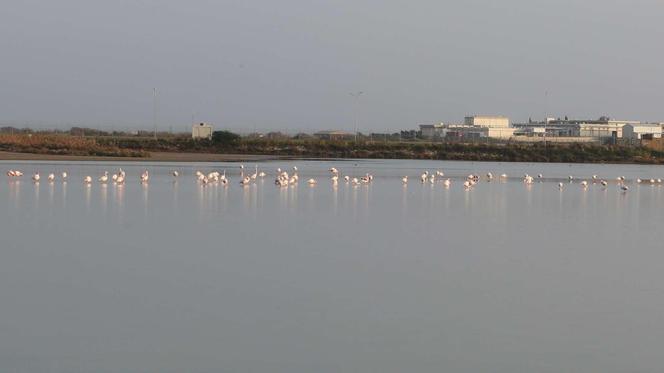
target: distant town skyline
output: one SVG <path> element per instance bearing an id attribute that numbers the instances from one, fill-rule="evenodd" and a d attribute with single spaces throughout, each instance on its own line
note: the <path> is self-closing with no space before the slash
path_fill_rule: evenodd
<path id="1" fill-rule="evenodd" d="M 659 20 L 664 4 L 652 1 L 608 2 L 599 0 L 543 2 L 523 0 L 446 2 L 425 0 L 412 3 L 370 0 L 326 2 L 295 0 L 276 2 L 142 0 L 93 3 L 81 0 L 63 0 L 58 2 L 36 1 L 7 3 L 0 14 L 1 83 L 0 88 L 0 125 L 58 128 L 87 126 L 104 129 L 153 129 L 153 88 L 157 89 L 157 122 L 159 131 L 183 131 L 194 122 L 212 122 L 216 127 L 245 132 L 268 131 L 312 132 L 328 129 L 354 130 L 356 120 L 359 132 L 390 132 L 436 122 L 460 122 L 468 114 L 505 115 L 513 121 L 541 120 L 546 116 L 591 119 L 606 115 L 621 120 L 664 121 L 664 77 L 660 61 L 664 53 L 657 47 L 664 36 Z"/>

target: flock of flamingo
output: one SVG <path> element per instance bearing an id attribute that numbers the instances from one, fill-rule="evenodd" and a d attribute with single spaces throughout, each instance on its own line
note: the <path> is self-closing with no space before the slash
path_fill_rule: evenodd
<path id="1" fill-rule="evenodd" d="M 347 184 L 358 185 L 371 183 L 375 177 L 368 173 L 360 177 L 342 176 L 336 167 L 329 168 L 331 184 L 336 185 L 342 180 Z M 201 185 L 218 184 L 228 187 L 230 180 L 224 172 L 214 171 L 206 174 L 200 171 L 195 171 L 196 179 Z M 274 182 L 277 186 L 283 187 L 297 185 L 299 182 L 298 167 L 293 165 L 291 173 L 278 168 Z M 446 176 L 442 171 L 438 170 L 434 172 L 424 171 L 420 176 L 420 182 L 434 184 L 439 181 L 448 189 L 452 184 L 452 179 L 443 177 Z M 268 175 L 264 172 L 259 170 L 257 164 L 252 174 L 245 174 L 243 165 L 240 165 L 241 172 L 239 185 L 246 186 L 255 183 L 257 179 L 263 179 Z M 119 185 L 125 184 L 126 172 L 120 168 L 116 173 L 110 174 L 107 170 L 96 180 L 100 183 L 105 184 L 110 182 Z M 472 174 L 465 177 L 463 187 L 468 190 L 473 188 L 483 178 L 476 174 Z M 536 181 L 541 182 L 545 179 L 540 173 L 535 177 L 525 174 L 523 178 L 523 184 L 532 184 Z M 590 183 L 607 187 L 609 183 L 607 179 L 603 179 L 596 175 L 591 175 Z M 625 176 L 620 176 L 615 179 L 620 190 L 626 192 L 629 188 L 626 184 Z M 662 184 L 662 179 L 645 179 L 637 178 L 636 182 L 640 184 L 644 183 L 653 185 Z M 10 170 L 5 174 L 11 178 L 21 178 L 24 174 L 19 170 Z M 146 170 L 140 174 L 140 183 L 147 183 L 150 177 L 149 171 Z M 55 173 L 49 173 L 46 178 L 49 183 L 53 183 L 57 180 Z M 38 184 L 41 180 L 41 175 L 37 172 L 32 175 L 32 181 Z M 83 178 L 83 182 L 87 185 L 93 184 L 93 177 L 88 175 Z M 306 182 L 309 186 L 314 186 L 318 183 L 316 179 L 310 177 Z M 68 172 L 62 172 L 59 179 L 65 183 L 68 179 Z M 491 182 L 495 176 L 489 172 L 484 177 L 484 181 Z M 589 180 L 580 180 L 579 185 L 584 189 L 589 186 Z M 497 179 L 504 181 L 508 179 L 508 174 L 500 174 Z M 409 176 L 403 176 L 401 180 L 404 185 L 408 184 Z M 180 175 L 178 171 L 172 171 L 172 176 L 177 179 Z M 558 182 L 558 188 L 562 190 L 566 184 L 562 182 Z M 576 179 L 572 176 L 568 176 L 568 182 L 573 183 Z"/>

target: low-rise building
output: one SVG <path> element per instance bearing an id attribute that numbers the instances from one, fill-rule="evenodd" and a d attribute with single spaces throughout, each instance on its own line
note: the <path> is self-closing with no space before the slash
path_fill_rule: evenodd
<path id="1" fill-rule="evenodd" d="M 431 139 L 444 138 L 445 136 L 447 127 L 442 123 L 437 124 L 427 124 L 419 125 L 422 138 L 433 140 Z"/>
<path id="2" fill-rule="evenodd" d="M 495 128 L 506 128 L 510 127 L 510 123 L 509 118 L 501 116 L 469 116 L 464 118 L 464 124 L 468 126 L 480 127 Z"/>
<path id="3" fill-rule="evenodd" d="M 490 138 L 504 140 L 510 139 L 514 136 L 515 128 L 495 127 L 485 127 L 475 126 L 460 125 L 451 127 L 447 131 L 447 138 L 458 138 L 475 139 Z"/>
<path id="4" fill-rule="evenodd" d="M 212 138 L 213 128 L 214 127 L 210 124 L 204 123 L 200 123 L 192 125 L 192 138 L 195 139 L 208 139 L 208 140 Z"/>
<path id="5" fill-rule="evenodd" d="M 613 120 L 608 117 L 601 117 L 596 120 L 558 120 L 550 122 L 549 125 L 572 129 L 571 130 L 572 136 L 585 137 L 592 137 L 602 140 L 623 138 L 623 127 L 628 124 L 640 124 L 640 121 L 622 120 Z"/>
<path id="6" fill-rule="evenodd" d="M 604 141 L 612 139 L 618 139 L 623 137 L 623 130 L 626 125 L 640 125 L 640 121 L 624 120 L 613 120 L 607 117 L 601 117 L 596 120 L 562 119 L 555 119 L 547 118 L 545 122 L 532 122 L 514 125 L 517 129 L 519 134 L 530 136 L 543 136 L 545 131 L 547 137 L 569 137 L 592 138 L 599 141 Z"/>
<path id="7" fill-rule="evenodd" d="M 314 133 L 314 136 L 322 140 L 349 140 L 354 138 L 356 134 L 352 133 L 338 130 L 324 130 L 326 131 L 321 131 Z"/>
<path id="8" fill-rule="evenodd" d="M 649 140 L 657 138 L 662 138 L 663 127 L 662 124 L 656 123 L 644 123 L 640 124 L 628 124 L 623 127 L 622 133 L 624 138 L 635 140 Z"/>

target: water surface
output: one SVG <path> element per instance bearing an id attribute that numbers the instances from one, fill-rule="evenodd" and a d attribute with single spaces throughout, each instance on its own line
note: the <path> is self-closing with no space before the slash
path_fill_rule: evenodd
<path id="1" fill-rule="evenodd" d="M 9 372 L 472 372 L 657 372 L 664 364 L 660 349 L 664 342 L 664 262 L 661 228 L 663 220 L 664 186 L 634 183 L 634 178 L 664 177 L 664 167 L 639 166 L 411 161 L 342 161 L 338 162 L 270 162 L 257 164 L 269 176 L 246 188 L 239 186 L 239 164 L 0 163 L 2 171 L 20 168 L 26 175 L 19 181 L 3 177 L 0 190 L 0 369 Z M 328 170 L 332 165 L 353 176 L 374 173 L 374 182 L 368 185 L 330 184 Z M 85 174 L 97 177 L 120 166 L 128 172 L 125 186 L 81 183 Z M 232 180 L 229 187 L 198 184 L 193 176 L 195 171 L 225 170 Z M 301 181 L 297 187 L 278 188 L 272 183 L 277 166 L 288 170 L 297 165 Z M 461 187 L 465 174 L 509 174 L 507 181 L 481 182 L 469 191 Z M 425 170 L 441 170 L 452 178 L 452 187 L 419 183 L 418 177 Z M 69 181 L 31 183 L 29 175 L 39 170 L 41 175 L 68 170 Z M 577 183 L 595 173 L 612 181 L 606 189 L 594 184 L 584 189 Z M 523 174 L 544 174 L 544 182 L 526 186 L 520 179 Z M 614 179 L 624 174 L 631 190 L 621 193 Z M 145 169 L 150 170 L 150 183 L 141 185 L 137 177 Z M 303 182 L 312 176 L 319 181 L 314 188 Z M 176 181 L 169 173 L 175 168 L 182 174 Z M 400 180 L 403 174 L 412 177 L 407 187 Z M 245 170 L 253 174 L 254 164 L 245 164 Z"/>

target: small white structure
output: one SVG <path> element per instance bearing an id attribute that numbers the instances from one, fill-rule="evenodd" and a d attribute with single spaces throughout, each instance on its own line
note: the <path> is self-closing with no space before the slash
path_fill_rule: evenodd
<path id="1" fill-rule="evenodd" d="M 213 127 L 211 124 L 203 123 L 198 123 L 200 124 L 196 124 L 192 125 L 192 138 L 195 139 L 208 139 L 208 140 L 212 139 Z"/>
<path id="2" fill-rule="evenodd" d="M 624 138 L 632 139 L 636 140 L 662 138 L 662 134 L 663 128 L 662 124 L 653 123 L 644 123 L 640 124 L 627 124 L 623 127 L 622 132 Z"/>

